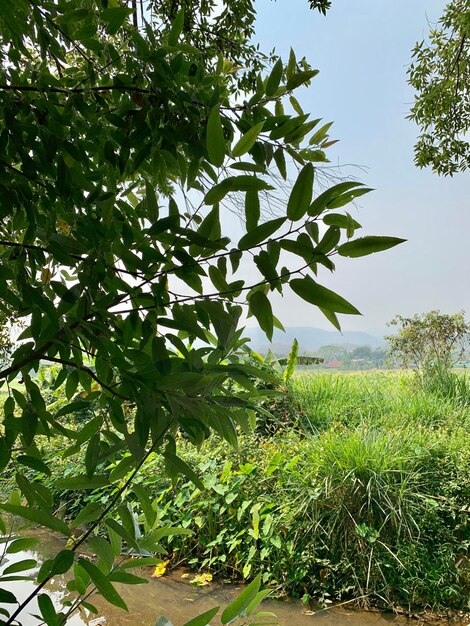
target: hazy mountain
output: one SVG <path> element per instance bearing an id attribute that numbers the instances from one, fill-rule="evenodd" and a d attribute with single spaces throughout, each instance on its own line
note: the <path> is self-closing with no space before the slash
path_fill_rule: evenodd
<path id="1" fill-rule="evenodd" d="M 278 353 L 283 352 L 288 353 L 294 339 L 297 339 L 299 343 L 299 351 L 313 352 L 322 346 L 329 345 L 338 345 L 348 348 L 353 348 L 360 345 L 366 345 L 376 349 L 382 347 L 386 344 L 383 339 L 364 332 L 352 331 L 328 331 L 313 327 L 286 327 L 285 333 L 277 329 L 274 330 L 273 340 L 271 346 L 262 331 L 258 328 L 246 328 L 246 335 L 251 338 L 251 347 L 258 352 L 266 352 L 270 348 L 273 352 Z"/>

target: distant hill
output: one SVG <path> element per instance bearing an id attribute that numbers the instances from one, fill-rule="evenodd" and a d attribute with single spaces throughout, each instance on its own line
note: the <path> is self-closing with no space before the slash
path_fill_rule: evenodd
<path id="1" fill-rule="evenodd" d="M 251 347 L 258 352 L 265 353 L 270 349 L 276 353 L 288 353 L 294 339 L 298 340 L 300 353 L 305 351 L 312 352 L 325 345 L 337 345 L 345 347 L 347 349 L 366 345 L 372 348 L 380 348 L 384 346 L 386 342 L 382 339 L 364 332 L 352 331 L 345 331 L 341 333 L 338 331 L 328 331 L 313 327 L 286 327 L 286 332 L 275 329 L 271 345 L 262 331 L 258 328 L 247 328 L 245 332 L 247 336 L 251 338 Z"/>

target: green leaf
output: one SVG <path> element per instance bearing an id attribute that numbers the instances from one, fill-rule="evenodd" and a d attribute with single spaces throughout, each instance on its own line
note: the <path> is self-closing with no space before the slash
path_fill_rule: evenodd
<path id="1" fill-rule="evenodd" d="M 249 306 L 250 310 L 256 318 L 261 328 L 266 334 L 267 337 L 271 342 L 273 334 L 273 314 L 271 304 L 266 295 L 261 291 L 255 291 L 249 299 Z"/>
<path id="2" fill-rule="evenodd" d="M 96 502 L 91 502 L 84 507 L 78 514 L 71 524 L 71 528 L 75 528 L 81 525 L 94 521 L 99 518 L 104 509 Z"/>
<path id="3" fill-rule="evenodd" d="M 2 437 L 0 437 L 0 473 L 7 466 L 10 460 L 11 456 L 11 446 L 9 446 L 6 440 Z"/>
<path id="4" fill-rule="evenodd" d="M 55 485 L 58 489 L 71 490 L 79 490 L 94 489 L 107 486 L 111 484 L 107 477 L 97 475 L 90 478 L 86 474 L 58 480 Z"/>
<path id="5" fill-rule="evenodd" d="M 273 154 L 275 162 L 280 174 L 285 181 L 287 177 L 286 159 L 285 161 L 284 149 L 281 146 Z"/>
<path id="6" fill-rule="evenodd" d="M 62 550 L 57 554 L 53 560 L 51 568 L 51 575 L 59 575 L 64 574 L 72 567 L 74 560 L 74 551 L 70 550 Z"/>
<path id="7" fill-rule="evenodd" d="M 37 561 L 34 559 L 25 559 L 14 563 L 5 568 L 2 574 L 2 576 L 19 572 L 26 570 L 31 569 L 37 566 Z"/>
<path id="8" fill-rule="evenodd" d="M 152 505 L 152 503 L 148 493 L 144 486 L 140 484 L 132 485 L 132 489 L 137 496 L 141 505 L 145 518 L 149 527 L 152 527 L 156 519 L 156 512 Z"/>
<path id="9" fill-rule="evenodd" d="M 239 175 L 241 176 L 228 177 L 213 187 L 207 194 L 205 198 L 205 203 L 209 205 L 219 202 L 230 192 L 243 191 L 247 192 L 249 191 L 272 190 L 273 187 L 261 179 L 255 176 L 245 175 Z"/>
<path id="10" fill-rule="evenodd" d="M 251 149 L 255 143 L 257 138 L 261 132 L 264 125 L 264 121 L 258 123 L 248 130 L 240 139 L 235 146 L 232 151 L 232 157 L 240 157 Z"/>
<path id="11" fill-rule="evenodd" d="M 286 369 L 285 369 L 283 378 L 286 385 L 292 377 L 294 373 L 298 355 L 298 343 L 297 339 L 294 339 L 291 349 L 287 359 Z"/>
<path id="12" fill-rule="evenodd" d="M 249 249 L 263 242 L 280 228 L 285 222 L 287 218 L 281 217 L 283 218 L 277 218 L 263 223 L 258 226 L 242 237 L 238 243 L 238 248 L 243 249 Z"/>
<path id="13" fill-rule="evenodd" d="M 59 626 L 59 619 L 52 601 L 50 597 L 46 594 L 39 594 L 37 599 L 39 608 L 43 619 L 48 626 Z"/>
<path id="14" fill-rule="evenodd" d="M 183 30 L 185 14 L 184 9 L 184 5 L 179 11 L 173 21 L 168 37 L 168 44 L 171 46 L 175 46 L 178 42 L 180 36 Z"/>
<path id="15" fill-rule="evenodd" d="M 338 247 L 338 254 L 345 257 L 351 257 L 356 258 L 383 251 L 403 243 L 407 241 L 401 238 L 382 236 L 365 236 L 352 241 L 348 242 Z"/>
<path id="16" fill-rule="evenodd" d="M 354 188 L 363 187 L 362 183 L 352 182 L 344 182 L 333 186 L 315 198 L 308 210 L 308 216 L 315 217 L 321 214 L 325 209 L 330 208 L 336 199 Z"/>
<path id="17" fill-rule="evenodd" d="M 120 537 L 131 547 L 138 553 L 140 553 L 140 549 L 135 539 L 131 534 L 124 526 L 120 524 L 115 520 L 111 518 L 107 518 L 104 523 L 114 532 Z"/>
<path id="18" fill-rule="evenodd" d="M 308 82 L 319 73 L 319 70 L 310 70 L 294 74 L 287 82 L 286 86 L 288 90 L 292 90 L 297 88 L 302 85 Z"/>
<path id="19" fill-rule="evenodd" d="M 339 321 L 335 313 L 326 309 L 319 307 L 321 311 L 324 315 L 332 324 L 334 326 L 341 332 L 341 326 Z"/>
<path id="20" fill-rule="evenodd" d="M 313 191 L 314 169 L 312 164 L 308 163 L 304 167 L 297 178 L 289 198 L 287 209 L 287 215 L 292 221 L 296 221 L 302 218 L 306 213 L 310 205 Z"/>
<path id="21" fill-rule="evenodd" d="M 140 577 L 136 576 L 136 575 L 118 570 L 115 570 L 110 573 L 108 577 L 110 581 L 114 582 L 118 582 L 124 584 L 148 584 L 150 580 Z"/>
<path id="22" fill-rule="evenodd" d="M 86 559 L 80 559 L 79 564 L 89 576 L 93 583 L 104 598 L 110 603 L 127 611 L 128 609 L 125 602 L 108 579 L 96 566 Z"/>
<path id="23" fill-rule="evenodd" d="M 11 592 L 4 589 L 0 588 L 0 603 L 16 604 L 18 602 L 16 596 Z"/>
<path id="24" fill-rule="evenodd" d="M 252 231 L 258 224 L 260 217 L 260 207 L 259 196 L 257 191 L 247 191 L 245 198 L 245 220 L 246 228 L 248 232 Z"/>
<path id="25" fill-rule="evenodd" d="M 126 561 L 120 565 L 120 569 L 128 569 L 135 568 L 148 567 L 156 565 L 162 561 L 162 559 L 158 557 L 144 557 L 140 558 L 133 558 Z"/>
<path id="26" fill-rule="evenodd" d="M 19 538 L 12 541 L 8 546 L 6 551 L 8 554 L 12 554 L 27 550 L 36 546 L 39 542 L 39 540 L 35 538 L 23 537 L 25 538 Z"/>
<path id="27" fill-rule="evenodd" d="M 319 307 L 335 312 L 347 314 L 360 315 L 360 312 L 352 305 L 343 298 L 334 292 L 320 285 L 309 277 L 298 279 L 294 279 L 290 281 L 290 286 L 294 292 L 304 300 Z"/>
<path id="28" fill-rule="evenodd" d="M 103 19 L 108 25 L 107 30 L 108 34 L 112 36 L 116 34 L 121 27 L 125 21 L 133 12 L 133 8 L 119 7 L 111 7 L 102 11 L 101 15 Z"/>
<path id="29" fill-rule="evenodd" d="M 190 466 L 184 461 L 178 457 L 174 454 L 167 452 L 163 454 L 165 460 L 165 464 L 171 476 L 178 474 L 182 474 L 188 478 L 192 482 L 202 491 L 204 491 L 205 487 L 200 479 Z"/>
<path id="30" fill-rule="evenodd" d="M 242 614 L 251 604 L 258 594 L 261 580 L 261 576 L 259 573 L 254 580 L 246 587 L 228 607 L 222 612 L 221 619 L 222 624 L 227 624 Z"/>
<path id="31" fill-rule="evenodd" d="M 0 504 L 0 509 L 4 510 L 12 514 L 29 520 L 35 523 L 46 527 L 56 531 L 66 536 L 70 536 L 71 532 L 67 525 L 61 520 L 54 517 L 45 511 L 17 505 L 7 504 Z"/>
<path id="32" fill-rule="evenodd" d="M 279 86 L 282 77 L 283 69 L 283 64 L 281 59 L 278 59 L 274 65 L 267 82 L 265 92 L 267 96 L 271 96 L 275 94 Z"/>
<path id="33" fill-rule="evenodd" d="M 21 455 L 15 459 L 17 462 L 30 468 L 38 472 L 43 473 L 49 476 L 52 475 L 47 465 L 40 459 L 27 455 Z"/>
<path id="34" fill-rule="evenodd" d="M 215 616 L 218 612 L 220 607 L 217 606 L 191 619 L 182 626 L 209 626 L 210 622 Z"/>
<path id="35" fill-rule="evenodd" d="M 206 142 L 207 149 L 209 156 L 210 162 L 217 167 L 222 167 L 225 157 L 225 140 L 220 115 L 219 107 L 215 106 L 212 110 L 209 116 L 207 125 Z"/>

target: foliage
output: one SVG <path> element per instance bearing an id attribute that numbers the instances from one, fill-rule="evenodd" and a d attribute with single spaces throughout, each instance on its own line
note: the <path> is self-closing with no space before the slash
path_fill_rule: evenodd
<path id="1" fill-rule="evenodd" d="M 359 256 L 390 248 L 403 240 L 391 237 L 353 237 L 360 225 L 341 209 L 370 190 L 355 181 L 344 181 L 323 191 L 317 187 L 315 163 L 326 163 L 329 124 L 321 126 L 303 111 L 293 94 L 318 73 L 291 51 L 288 61 L 264 56 L 248 42 L 255 28 L 251 1 L 227 4 L 215 15 L 215 3 L 195 0 L 182 3 L 153 0 L 147 17 L 112 0 L 23 0 L 6 4 L 0 16 L 0 309 L 5 317 L 21 318 L 26 325 L 9 363 L 0 373 L 7 392 L 0 438 L 1 468 L 15 477 L 17 489 L 0 509 L 61 532 L 70 540 L 59 568 L 75 572 L 70 587 L 78 597 L 60 618 L 64 622 L 94 587 L 113 604 L 125 606 L 112 584 L 122 565 L 112 563 L 123 547 L 138 554 L 159 553 L 160 529 L 154 504 L 141 492 L 146 527 L 139 530 L 125 500 L 133 481 L 155 452 L 163 455 L 165 470 L 174 479 L 182 473 L 202 489 L 201 477 L 177 455 L 178 432 L 199 447 L 213 430 L 236 448 L 238 429 L 248 430 L 266 395 L 252 381 L 274 381 L 273 375 L 245 361 L 242 318 L 252 314 L 269 338 L 278 322 L 273 314 L 269 296 L 290 286 L 299 297 L 317 306 L 339 328 L 337 313 L 358 314 L 356 307 L 316 281 L 319 269 L 335 270 L 333 256 Z M 54 509 L 55 491 L 76 492 L 83 498 L 100 487 L 112 494 L 105 505 L 94 503 L 71 522 L 78 528 L 85 519 L 91 526 L 77 537 Z M 62 444 L 62 456 L 75 458 L 75 472 L 45 485 L 50 469 L 42 451 L 44 437 Z M 230 242 L 228 213 L 236 201 L 245 207 L 244 233 L 239 241 Z M 99 532 L 102 553 L 96 566 L 77 558 L 78 546 Z M 54 559 L 40 568 L 36 596 L 60 565 Z M 49 385 L 35 377 L 41 363 L 53 363 L 60 368 Z M 259 275 L 248 284 L 238 269 L 245 258 L 253 259 Z M 41 616 L 49 625 L 58 622 L 47 599 L 40 599 Z M 6 623 L 13 623 L 28 601 L 13 609 Z M 67 402 L 49 402 L 59 389 L 64 391 Z M 277 215 L 265 215 L 264 206 L 278 206 Z"/>
<path id="2" fill-rule="evenodd" d="M 421 134 L 415 146 L 415 162 L 420 167 L 430 167 L 439 174 L 451 176 L 457 172 L 466 170 L 470 164 L 470 144 L 467 136 L 470 126 L 470 0 L 456 0 L 447 4 L 436 26 L 430 29 L 429 41 L 417 43 L 413 51 L 413 60 L 408 71 L 408 82 L 416 91 L 415 100 L 409 116 L 421 128 Z"/>
<path id="3" fill-rule="evenodd" d="M 459 360 L 470 340 L 470 323 L 466 322 L 464 311 L 450 315 L 434 310 L 422 315 L 415 315 L 411 317 L 396 316 L 388 325 L 399 327 L 395 335 L 387 336 L 390 354 L 399 359 L 405 366 L 412 365 L 419 368 L 423 383 L 434 385 L 443 390 L 452 393 L 453 381 L 459 381 L 451 371 L 452 365 Z"/>
<path id="4" fill-rule="evenodd" d="M 148 527 L 147 514 L 140 504 L 146 497 L 155 504 L 155 536 L 170 565 L 185 563 L 200 571 L 236 580 L 261 572 L 263 582 L 281 593 L 306 594 L 319 603 L 355 598 L 364 603 L 427 605 L 438 607 L 464 606 L 470 580 L 466 563 L 469 548 L 468 509 L 470 465 L 469 408 L 416 387 L 413 375 L 403 372 L 374 374 L 296 374 L 290 381 L 290 421 L 271 435 L 243 436 L 238 454 L 219 438 L 206 441 L 198 452 L 181 434 L 178 443 L 183 458 L 203 480 L 204 492 L 184 477 L 172 482 L 164 473 L 164 458 L 154 454 L 124 498 L 143 533 Z M 97 505 L 105 508 L 112 497 L 112 489 L 101 488 L 83 493 L 57 490 L 56 476 L 71 476 L 76 469 L 73 457 L 58 460 L 57 450 L 46 444 L 44 452 L 53 475 L 40 481 L 53 490 L 55 507 L 61 507 L 67 518 L 77 519 L 81 511 Z M 16 487 L 13 476 L 9 488 Z"/>

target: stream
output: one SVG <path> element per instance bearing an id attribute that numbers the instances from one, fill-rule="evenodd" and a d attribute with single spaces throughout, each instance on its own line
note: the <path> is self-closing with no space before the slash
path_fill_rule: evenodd
<path id="1" fill-rule="evenodd" d="M 181 577 L 181 571 L 159 578 L 151 577 L 151 568 L 137 568 L 131 572 L 150 580 L 146 585 L 116 585 L 130 610 L 125 612 L 109 604 L 99 594 L 93 594 L 89 601 L 98 608 L 98 615 L 91 614 L 87 611 L 77 612 L 66 623 L 71 626 L 154 626 L 157 616 L 164 615 L 169 618 L 175 626 L 180 626 L 193 617 L 218 605 L 223 608 L 237 596 L 241 588 L 235 585 L 210 584 L 204 587 L 196 587 Z M 309 611 L 298 601 L 265 600 L 259 610 L 275 612 L 279 626 L 385 626 L 390 623 L 396 626 L 412 626 L 416 624 L 431 624 L 441 626 L 451 622 L 431 620 L 426 621 L 409 620 L 401 616 L 365 611 L 348 610 L 347 606 L 335 607 L 314 612 Z M 50 532 L 28 531 L 28 536 L 34 536 L 41 541 L 34 549 L 8 555 L 8 564 L 29 558 L 36 559 L 39 564 L 44 560 L 52 557 L 64 547 L 63 542 Z M 61 602 L 69 593 L 66 588 L 67 575 L 54 577 L 46 587 L 58 609 Z M 10 590 L 21 600 L 25 599 L 35 587 L 33 581 L 16 581 L 2 584 L 3 588 Z M 30 614 L 39 613 L 36 602 L 31 604 L 18 617 L 21 626 L 37 626 L 38 620 Z M 453 625 L 470 626 L 470 616 L 461 621 L 452 621 Z M 212 622 L 215 626 L 221 624 L 217 617 Z M 14 605 L 1 605 L 11 611 Z"/>

